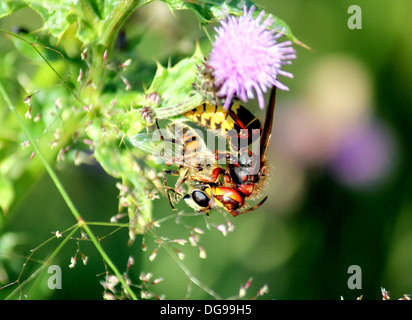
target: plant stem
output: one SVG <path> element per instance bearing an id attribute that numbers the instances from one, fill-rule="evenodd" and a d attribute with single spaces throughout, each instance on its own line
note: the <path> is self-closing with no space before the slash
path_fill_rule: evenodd
<path id="1" fill-rule="evenodd" d="M 50 255 L 47 260 L 45 264 L 44 264 L 29 277 L 24 283 L 24 284 L 28 282 L 25 282 L 32 279 L 37 276 L 36 275 L 41 273 L 46 267 L 47 266 L 51 265 L 51 263 L 55 257 L 60 251 L 68 241 L 74 233 L 78 230 L 79 226 L 77 224 L 73 229 L 66 237 Z M 31 288 L 27 296 L 28 296 L 28 299 L 32 293 L 32 292 L 37 286 L 40 280 L 40 277 L 38 277 Z"/>
<path id="2" fill-rule="evenodd" d="M 165 244 L 161 246 L 163 247 L 170 256 L 177 264 L 185 274 L 191 282 L 197 286 L 211 296 L 217 300 L 222 300 L 222 298 L 213 290 L 208 287 L 192 274 L 188 267 L 177 257 L 175 253 L 168 245 L 169 244 Z M 161 242 L 161 238 L 153 231 L 149 229 L 148 232 L 153 236 L 160 242 Z"/>
<path id="3" fill-rule="evenodd" d="M 100 92 L 104 85 L 105 62 L 112 54 L 113 49 L 119 31 L 125 22 L 136 9 L 152 1 L 153 0 L 124 0 L 118 3 L 113 10 L 109 12 L 103 21 L 92 8 L 89 0 L 80 0 L 81 7 L 87 17 L 87 21 L 93 22 L 100 27 L 97 32 L 98 42 L 93 45 L 92 51 L 91 70 L 88 81 L 93 82 L 95 89 L 91 96 L 99 98 L 100 96 Z"/>
<path id="4" fill-rule="evenodd" d="M 66 231 L 72 230 L 66 237 L 50 255 L 46 261 L 42 263 L 42 266 L 32 273 L 27 279 L 22 282 L 20 282 L 23 272 L 23 271 L 29 260 L 33 261 L 32 256 L 38 249 L 45 245 L 52 240 L 56 238 L 56 236 L 50 238 L 37 247 L 31 250 L 30 254 L 27 258 L 23 266 L 17 279 L 13 284 L 16 283 L 18 284 L 18 287 L 11 292 L 11 293 L 7 295 L 6 300 L 11 299 L 19 290 L 22 297 L 22 293 L 21 289 L 32 280 L 36 278 L 45 268 L 46 266 L 51 264 L 51 263 L 54 258 L 67 242 L 70 238 L 79 228 L 77 224 L 73 226 L 62 232 L 63 233 L 68 232 Z M 31 291 L 36 285 L 36 283 L 32 285 Z M 36 261 L 40 263 L 40 261 Z"/>
<path id="5" fill-rule="evenodd" d="M 116 7 L 109 15 L 106 19 L 106 21 L 101 31 L 101 37 L 100 41 L 108 50 L 108 54 L 110 57 L 114 43 L 115 45 L 117 35 L 121 27 L 124 23 L 136 9 L 147 3 L 151 2 L 153 0 L 123 0 L 122 4 L 116 6 Z"/>
<path id="6" fill-rule="evenodd" d="M 45 158 L 38 146 L 35 139 L 33 137 L 18 113 L 11 101 L 1 82 L 0 83 L 0 93 L 11 111 L 16 117 L 19 123 L 34 149 L 36 153 L 42 162 L 51 178 L 73 215 L 76 219 L 79 227 L 83 228 L 107 264 L 113 271 L 132 299 L 137 300 L 137 297 L 128 285 L 122 275 L 117 269 L 116 267 L 105 252 L 101 245 L 89 227 L 83 219 L 61 183 L 59 179 Z"/>

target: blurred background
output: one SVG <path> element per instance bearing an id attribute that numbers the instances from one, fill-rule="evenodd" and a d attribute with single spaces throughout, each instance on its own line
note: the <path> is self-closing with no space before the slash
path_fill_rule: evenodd
<path id="1" fill-rule="evenodd" d="M 258 210 L 231 220 L 236 229 L 225 236 L 217 230 L 206 231 L 202 218 L 188 221 L 204 230 L 200 242 L 208 257 L 199 259 L 197 248 L 179 247 L 186 255 L 183 261 L 195 277 L 224 298 L 237 295 L 240 287 L 253 277 L 247 296 L 253 296 L 265 284 L 270 289 L 263 299 L 355 299 L 361 295 L 364 299 L 381 299 L 381 287 L 387 289 L 394 300 L 412 292 L 412 173 L 410 164 L 412 160 L 412 72 L 411 1 L 398 0 L 395 5 L 387 1 L 351 1 L 259 0 L 259 6 L 288 22 L 296 37 L 313 50 L 294 45 L 299 58 L 284 69 L 294 74 L 294 79 L 280 79 L 290 88 L 290 92 L 278 92 L 269 160 L 274 170 L 267 189 L 268 201 Z M 52 236 L 52 232 L 70 227 L 75 221 L 48 176 L 44 174 L 23 184 L 19 199 L 2 218 L 0 226 L 0 287 L 17 279 L 24 262 L 32 250 Z M 205 55 L 210 51 L 210 43 L 192 12 L 176 12 L 174 16 L 161 2 L 154 2 L 137 11 L 125 25 L 123 41 L 138 42 L 131 50 L 145 79 L 130 79 L 137 87 L 154 76 L 156 59 L 166 66 L 169 59 L 174 63 L 193 53 L 197 38 Z M 156 246 L 151 238 L 145 238 L 148 251 L 141 253 L 141 236 L 129 246 L 127 228 L 110 234 L 113 229 L 102 227 L 95 229 L 109 255 L 121 270 L 125 270 L 130 254 L 136 262 L 128 273 L 137 283 L 140 271 L 151 273 L 164 280 L 151 289 L 156 295 L 164 295 L 168 299 L 211 299 L 204 291 L 193 285 L 188 287 L 188 278 L 166 252 L 161 249 L 152 262 L 147 258 Z M 105 265 L 90 243 L 72 239 L 55 259 L 63 270 L 63 289 L 51 291 L 43 284 L 36 289 L 35 297 L 46 299 L 98 299 L 102 298 Z M 61 165 L 58 172 L 75 204 L 88 221 L 107 221 L 117 212 L 118 194 L 114 180 L 96 165 Z M 4 34 L 0 34 L 0 71 L 3 79 L 9 79 L 12 99 L 24 98 L 18 86 L 29 82 L 40 88 L 47 86 L 47 79 L 41 78 L 45 63 L 27 68 L 25 57 Z M 0 21 L 1 28 L 20 27 L 32 32 L 42 26 L 40 18 L 31 9 L 24 9 Z M 171 239 L 187 237 L 186 227 L 171 220 L 161 226 L 158 233 Z M 55 239 L 39 248 L 24 273 L 29 275 L 58 244 Z M 348 268 L 353 265 L 361 267 L 361 289 L 348 289 Z M 355 3 L 361 8 L 361 29 L 350 29 L 348 8 Z M 166 199 L 155 200 L 154 218 L 172 213 Z M 79 251 L 88 257 L 87 266 L 80 263 L 69 269 L 70 260 Z M 71 47 L 70 39 L 63 38 L 57 47 Z M 250 108 L 264 118 L 264 113 L 251 103 Z M 10 286 L 0 292 L 1 299 L 14 287 Z M 0 115 L 6 113 L 4 102 L 0 99 Z M 213 38 L 213 25 L 207 28 Z"/>

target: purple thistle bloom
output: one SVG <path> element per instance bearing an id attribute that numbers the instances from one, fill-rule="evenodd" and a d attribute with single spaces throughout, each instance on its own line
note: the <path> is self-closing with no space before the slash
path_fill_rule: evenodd
<path id="1" fill-rule="evenodd" d="M 396 160 L 397 152 L 395 143 L 391 134 L 388 129 L 382 123 L 368 123 L 362 125 L 362 127 L 353 129 L 347 132 L 338 146 L 336 154 L 331 163 L 331 169 L 335 176 L 343 183 L 351 187 L 365 187 L 377 185 L 386 178 L 394 167 Z"/>
<path id="2" fill-rule="evenodd" d="M 265 12 L 261 11 L 257 17 L 253 20 L 254 5 L 248 10 L 244 6 L 244 13 L 241 17 L 228 16 L 226 20 L 221 21 L 221 26 L 215 29 L 217 33 L 210 56 L 209 64 L 212 68 L 216 86 L 219 87 L 218 96 L 225 99 L 224 106 L 227 110 L 235 95 L 245 102 L 254 98 L 254 90 L 256 93 L 260 109 L 265 108 L 264 93 L 273 85 L 282 90 L 289 90 L 289 88 L 277 80 L 279 74 L 293 79 L 293 74 L 280 70 L 283 64 L 292 64 L 290 60 L 296 58 L 295 50 L 291 46 L 293 42 L 289 41 L 278 43 L 277 40 L 283 35 L 284 31 L 268 29 L 274 22 L 271 14 L 262 22 Z"/>

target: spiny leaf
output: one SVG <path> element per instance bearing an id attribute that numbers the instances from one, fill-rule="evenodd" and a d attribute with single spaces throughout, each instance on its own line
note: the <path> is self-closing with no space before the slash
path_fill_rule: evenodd
<path id="1" fill-rule="evenodd" d="M 204 58 L 198 45 L 195 52 L 192 56 L 181 61 L 172 67 L 164 67 L 158 63 L 158 68 L 153 81 L 146 93 L 148 95 L 152 93 L 155 93 L 160 96 L 161 101 L 158 108 L 164 108 L 176 105 L 189 98 L 193 92 L 193 83 L 195 82 L 197 70 L 197 66 L 203 63 Z"/>
<path id="2" fill-rule="evenodd" d="M 144 122 L 140 115 L 140 111 L 132 110 L 130 111 L 114 115 L 109 118 L 107 123 L 114 126 L 120 130 L 123 134 L 127 136 L 131 136 L 135 135 L 141 131 L 143 127 Z"/>
<path id="3" fill-rule="evenodd" d="M 116 28 L 124 22 L 128 15 L 124 16 L 122 10 L 128 11 L 129 6 L 132 10 L 153 0 L 125 0 L 121 1 L 87 0 L 80 0 L 76 1 L 70 0 L 1 0 L 0 5 L 0 18 L 10 14 L 24 7 L 29 7 L 36 11 L 41 17 L 44 23 L 43 28 L 48 31 L 54 36 L 60 39 L 71 24 L 78 23 L 77 36 L 84 44 L 94 43 L 98 43 L 108 34 L 116 31 L 109 28 Z"/>

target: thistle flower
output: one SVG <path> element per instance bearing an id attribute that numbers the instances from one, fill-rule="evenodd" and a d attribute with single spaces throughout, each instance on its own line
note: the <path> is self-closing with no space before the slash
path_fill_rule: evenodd
<path id="1" fill-rule="evenodd" d="M 236 96 L 245 102 L 254 98 L 254 91 L 256 93 L 260 109 L 265 108 L 264 93 L 273 85 L 282 90 L 290 90 L 287 86 L 278 81 L 279 74 L 293 79 L 293 74 L 281 70 L 282 65 L 291 63 L 290 60 L 296 58 L 295 50 L 291 46 L 293 42 L 289 41 L 278 43 L 277 40 L 284 34 L 284 30 L 268 29 L 274 22 L 272 15 L 268 15 L 266 19 L 262 22 L 265 12 L 261 11 L 257 17 L 253 19 L 254 5 L 248 10 L 244 6 L 244 13 L 241 17 L 229 16 L 221 22 L 221 26 L 215 29 L 217 33 L 209 59 L 208 64 L 212 67 L 218 96 L 225 99 L 224 106 L 227 110 L 234 96 Z"/>

